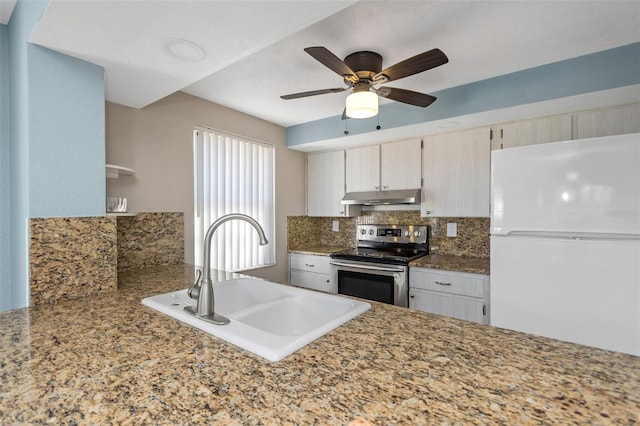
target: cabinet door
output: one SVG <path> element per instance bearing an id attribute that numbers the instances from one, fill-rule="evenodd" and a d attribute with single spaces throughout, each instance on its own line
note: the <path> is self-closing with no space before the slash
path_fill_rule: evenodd
<path id="1" fill-rule="evenodd" d="M 503 149 L 536 144 L 570 140 L 572 137 L 572 120 L 570 114 L 561 115 L 525 120 L 511 123 L 507 123 L 496 126 L 496 131 L 492 140 L 492 149 Z"/>
<path id="2" fill-rule="evenodd" d="M 640 104 L 634 104 L 614 107 L 601 110 L 579 112 L 574 115 L 575 130 L 574 138 L 579 139 L 640 132 Z"/>
<path id="3" fill-rule="evenodd" d="M 435 292 L 417 289 L 411 289 L 409 297 L 409 307 L 413 309 L 479 323 L 488 324 L 488 319 L 484 302 L 479 299 L 475 299 Z"/>
<path id="4" fill-rule="evenodd" d="M 327 292 L 331 292 L 330 276 L 328 275 L 309 272 L 291 269 L 290 274 L 290 284 L 299 286 L 305 288 Z"/>
<path id="5" fill-rule="evenodd" d="M 307 214 L 310 216 L 328 216 L 333 217 L 340 216 L 344 216 L 346 209 L 341 204 L 341 200 L 344 195 L 345 172 L 344 151 L 337 151 L 333 152 L 318 154 L 309 154 L 307 158 Z"/>
<path id="6" fill-rule="evenodd" d="M 489 217 L 490 211 L 490 127 L 484 127 L 465 131 L 448 133 L 424 138 L 423 161 L 423 173 L 424 181 L 421 206 L 421 215 L 431 217 Z"/>
<path id="7" fill-rule="evenodd" d="M 346 192 L 369 191 L 376 191 L 380 189 L 380 145 L 374 145 L 365 147 L 348 149 L 346 155 Z"/>
<path id="8" fill-rule="evenodd" d="M 381 190 L 412 189 L 421 188 L 421 139 L 414 139 L 404 141 L 382 144 L 380 148 L 381 150 Z"/>

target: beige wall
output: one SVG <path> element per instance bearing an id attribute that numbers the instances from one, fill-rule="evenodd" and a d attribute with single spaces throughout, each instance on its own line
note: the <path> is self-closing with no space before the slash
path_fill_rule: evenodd
<path id="1" fill-rule="evenodd" d="M 143 109 L 138 110 L 111 103 L 106 104 L 106 157 L 107 163 L 128 167 L 136 171 L 136 175 L 107 180 L 107 196 L 127 197 L 129 212 L 184 212 L 185 222 L 185 261 L 193 264 L 193 182 L 192 133 L 194 125 L 205 126 L 272 143 L 276 146 L 276 266 L 249 272 L 254 275 L 276 281 L 287 282 L 288 273 L 287 256 L 287 216 L 305 214 L 305 170 L 304 153 L 287 149 L 285 145 L 285 128 L 212 103 L 179 91 Z"/>

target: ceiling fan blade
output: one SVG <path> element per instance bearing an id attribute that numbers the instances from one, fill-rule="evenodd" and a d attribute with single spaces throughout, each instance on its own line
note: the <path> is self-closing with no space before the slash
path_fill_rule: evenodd
<path id="1" fill-rule="evenodd" d="M 427 107 L 436 100 L 436 97 L 418 92 L 404 89 L 388 87 L 384 87 L 377 90 L 378 95 L 392 100 L 420 107 Z"/>
<path id="2" fill-rule="evenodd" d="M 409 76 L 440 66 L 448 62 L 448 58 L 441 50 L 436 48 L 412 57 L 393 65 L 383 70 L 373 77 L 374 82 L 380 83 L 380 82 L 397 80 Z"/>
<path id="3" fill-rule="evenodd" d="M 297 93 L 279 96 L 283 99 L 287 100 L 300 98 L 305 97 L 318 95 L 332 93 L 336 93 L 344 91 L 349 88 L 334 88 L 330 89 L 326 89 L 311 91 Z"/>
<path id="4" fill-rule="evenodd" d="M 354 83 L 358 81 L 358 78 L 354 71 L 335 55 L 324 47 L 319 46 L 317 47 L 309 47 L 304 49 L 307 53 L 324 65 L 341 76 L 345 79 Z"/>

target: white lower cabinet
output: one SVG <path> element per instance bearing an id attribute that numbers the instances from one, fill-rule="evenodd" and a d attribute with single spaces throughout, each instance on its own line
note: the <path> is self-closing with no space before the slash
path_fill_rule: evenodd
<path id="1" fill-rule="evenodd" d="M 335 293 L 331 282 L 329 265 L 330 257 L 325 256 L 312 255 L 289 253 L 289 283 L 298 286 L 305 288 L 333 293 Z"/>
<path id="2" fill-rule="evenodd" d="M 422 268 L 411 267 L 409 283 L 409 308 L 484 324 L 489 324 L 489 275 L 462 273 Z"/>

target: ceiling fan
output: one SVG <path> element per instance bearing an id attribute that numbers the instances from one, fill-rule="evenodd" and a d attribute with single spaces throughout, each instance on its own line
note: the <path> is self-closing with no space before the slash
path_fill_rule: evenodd
<path id="1" fill-rule="evenodd" d="M 382 56 L 375 52 L 369 51 L 361 51 L 355 52 L 345 57 L 344 62 L 323 46 L 304 48 L 306 52 L 327 67 L 341 76 L 348 87 L 317 90 L 284 95 L 280 98 L 287 100 L 330 93 L 342 92 L 352 88 L 352 93 L 347 97 L 345 110 L 341 118 L 367 118 L 378 114 L 378 96 L 419 107 L 426 107 L 435 101 L 436 97 L 422 93 L 409 90 L 391 87 L 381 87 L 382 84 L 420 73 L 447 63 L 449 59 L 442 51 L 436 48 L 417 55 L 395 64 L 383 70 L 382 65 Z"/>

